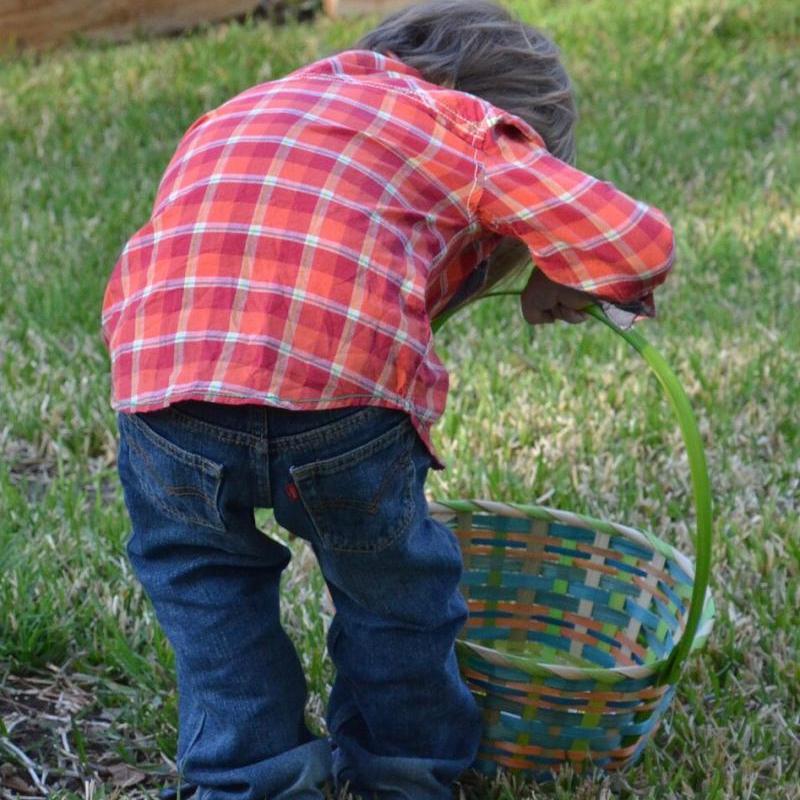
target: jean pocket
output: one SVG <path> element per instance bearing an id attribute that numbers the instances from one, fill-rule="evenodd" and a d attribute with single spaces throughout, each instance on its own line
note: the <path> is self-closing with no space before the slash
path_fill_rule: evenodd
<path id="1" fill-rule="evenodd" d="M 118 414 L 122 446 L 127 447 L 126 459 L 120 465 L 122 481 L 135 480 L 146 497 L 163 513 L 175 520 L 224 532 L 225 527 L 219 508 L 219 500 L 222 482 L 222 465 L 178 445 L 156 430 L 147 420 L 145 414 Z"/>
<path id="2" fill-rule="evenodd" d="M 410 527 L 415 507 L 414 495 L 415 471 L 412 455 L 417 435 L 409 419 L 405 418 L 399 423 L 365 444 L 336 456 L 301 466 L 289 467 L 300 497 L 324 548 L 335 551 L 371 553 L 383 550 L 404 537 Z"/>

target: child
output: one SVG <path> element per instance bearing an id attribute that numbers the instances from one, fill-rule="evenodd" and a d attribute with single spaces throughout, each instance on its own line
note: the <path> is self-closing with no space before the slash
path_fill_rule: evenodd
<path id="1" fill-rule="evenodd" d="M 453 782 L 475 759 L 482 726 L 475 702 L 459 675 L 453 644 L 468 615 L 458 584 L 463 565 L 455 535 L 428 515 L 423 486 L 429 469 L 444 469 L 429 434 L 444 408 L 449 378 L 434 350 L 430 320 L 480 294 L 533 257 L 538 266 L 522 296 L 522 314 L 531 324 L 580 320 L 580 310 L 592 298 L 653 315 L 652 289 L 664 280 L 672 259 L 672 231 L 660 212 L 571 167 L 575 116 L 570 84 L 553 43 L 488 0 L 446 0 L 413 7 L 386 20 L 353 48 L 246 91 L 198 119 L 183 138 L 160 184 L 151 220 L 126 245 L 107 287 L 103 320 L 120 431 L 119 470 L 133 529 L 127 552 L 176 654 L 179 701 L 178 765 L 200 800 L 311 800 L 327 780 L 368 797 L 410 800 L 450 799 Z M 326 717 L 330 739 L 315 737 L 303 721 L 307 689 L 298 656 L 279 621 L 279 583 L 291 551 L 255 528 L 255 507 L 271 507 L 278 522 L 312 546 L 336 607 L 326 644 L 337 672 Z"/>

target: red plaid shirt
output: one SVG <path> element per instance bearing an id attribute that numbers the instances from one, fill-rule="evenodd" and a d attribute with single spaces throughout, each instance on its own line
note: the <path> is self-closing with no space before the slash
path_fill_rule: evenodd
<path id="1" fill-rule="evenodd" d="M 201 117 L 188 129 L 162 179 L 151 218 L 127 243 L 110 278 L 103 303 L 103 332 L 112 360 L 113 408 L 127 412 L 155 410 L 188 398 L 229 404 L 258 403 L 293 409 L 325 409 L 372 404 L 407 411 L 439 468 L 444 468 L 431 443 L 430 427 L 444 412 L 449 376 L 435 352 L 430 322 L 456 296 L 479 289 L 485 270 L 479 269 L 504 235 L 525 240 L 537 265 L 553 280 L 619 304 L 642 300 L 652 313 L 652 288 L 664 280 L 672 259 L 672 231 L 663 214 L 549 155 L 539 135 L 525 122 L 476 97 L 425 82 L 418 71 L 393 58 L 355 49 L 311 64 L 279 80 L 255 86 Z"/>

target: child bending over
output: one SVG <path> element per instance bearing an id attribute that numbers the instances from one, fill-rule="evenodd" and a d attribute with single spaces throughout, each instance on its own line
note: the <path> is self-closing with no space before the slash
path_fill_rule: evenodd
<path id="1" fill-rule="evenodd" d="M 151 219 L 126 243 L 103 299 L 103 331 L 112 359 L 113 399 L 120 430 L 119 471 L 133 530 L 126 549 L 175 652 L 179 695 L 178 766 L 197 800 L 313 800 L 327 782 L 388 800 L 444 800 L 475 757 L 482 729 L 476 704 L 459 673 L 453 644 L 468 615 L 458 587 L 463 565 L 456 536 L 429 516 L 423 487 L 429 469 L 445 469 L 431 442 L 431 427 L 444 411 L 449 377 L 433 346 L 431 320 L 484 292 L 533 258 L 536 267 L 520 301 L 527 322 L 577 321 L 590 299 L 652 316 L 652 290 L 667 277 L 673 253 L 672 231 L 662 213 L 573 167 L 575 113 L 570 82 L 552 42 L 488 0 L 445 0 L 412 7 L 387 19 L 351 49 L 245 91 L 198 119 L 185 134 L 160 183 Z M 300 661 L 279 619 L 279 586 L 291 550 L 255 528 L 256 507 L 272 507 L 277 521 L 312 547 L 336 607 L 326 642 L 336 673 L 326 717 L 329 738 L 316 737 L 303 721 L 307 687 Z"/>

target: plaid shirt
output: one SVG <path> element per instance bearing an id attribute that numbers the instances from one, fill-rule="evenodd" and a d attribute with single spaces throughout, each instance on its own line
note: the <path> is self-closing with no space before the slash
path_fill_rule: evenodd
<path id="1" fill-rule="evenodd" d="M 229 404 L 256 403 L 294 409 L 331 409 L 362 404 L 406 410 L 440 470 L 444 466 L 431 444 L 430 427 L 443 413 L 448 387 L 448 373 L 436 354 L 429 322 L 451 302 L 481 288 L 486 260 L 504 235 L 525 240 L 537 265 L 553 280 L 618 304 L 642 301 L 646 313 L 653 314 L 652 289 L 664 280 L 672 260 L 672 230 L 661 213 L 549 155 L 539 135 L 526 122 L 476 97 L 425 82 L 418 71 L 393 58 L 356 49 L 311 64 L 279 80 L 255 86 L 201 117 L 186 132 L 160 183 L 151 219 L 128 241 L 109 280 L 103 304 L 103 334 L 112 359 L 113 408 L 126 412 L 155 410 L 188 398 Z"/>

